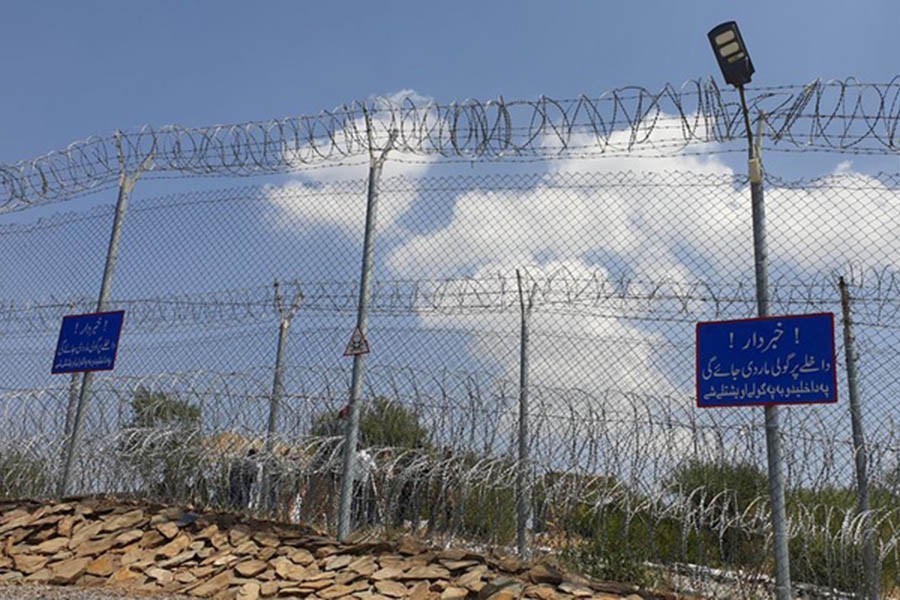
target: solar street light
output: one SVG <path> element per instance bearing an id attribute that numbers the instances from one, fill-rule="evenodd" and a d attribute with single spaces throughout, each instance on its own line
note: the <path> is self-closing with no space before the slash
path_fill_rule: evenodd
<path id="1" fill-rule="evenodd" d="M 714 51 L 718 63 L 727 83 L 739 88 L 751 81 L 754 68 L 737 25 L 735 21 L 728 21 L 717 26 L 708 32 L 708 37 Z"/>

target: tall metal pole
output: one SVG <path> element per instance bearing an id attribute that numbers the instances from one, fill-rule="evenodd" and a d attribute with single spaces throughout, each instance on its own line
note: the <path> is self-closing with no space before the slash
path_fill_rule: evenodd
<path id="1" fill-rule="evenodd" d="M 363 378 L 365 354 L 357 353 L 353 355 L 353 366 L 351 388 L 348 409 L 348 420 L 345 431 L 338 529 L 338 540 L 346 541 L 351 532 L 353 484 L 356 458 L 356 450 L 360 417 L 358 404 L 361 396 Z M 381 172 L 388 153 L 393 145 L 395 135 L 393 131 L 387 144 L 378 157 L 371 155 L 368 180 L 367 201 L 363 254 L 360 279 L 357 319 L 357 330 L 365 337 L 367 325 L 370 279 L 373 266 L 374 241 Z M 367 123 L 370 133 L 371 124 Z"/>
<path id="2" fill-rule="evenodd" d="M 290 325 L 290 319 L 281 319 L 279 327 L 278 343 L 272 390 L 270 397 L 265 448 L 267 455 L 273 450 L 274 444 L 274 437 L 276 433 L 281 400 L 283 395 L 283 363 L 288 337 L 288 332 Z"/>
<path id="3" fill-rule="evenodd" d="M 105 310 L 109 300 L 114 272 L 117 263 L 119 243 L 129 197 L 139 176 L 152 165 L 153 154 L 148 155 L 133 175 L 126 172 L 124 155 L 122 149 L 120 132 L 115 132 L 116 144 L 119 155 L 120 168 L 119 189 L 112 231 L 110 237 L 101 287 L 96 308 L 97 313 Z M 69 490 L 73 460 L 83 426 L 94 373 L 87 371 L 83 376 L 72 430 L 66 441 L 66 454 L 63 471 L 58 488 L 58 496 L 65 496 Z"/>
<path id="4" fill-rule="evenodd" d="M 528 522 L 531 516 L 531 489 L 528 438 L 528 418 L 529 414 L 528 393 L 529 365 L 528 361 L 529 341 L 529 323 L 533 305 L 533 292 L 529 293 L 526 300 L 521 274 L 517 268 L 516 272 L 521 313 L 520 342 L 519 420 L 518 437 L 518 469 L 516 486 L 517 506 L 517 548 L 520 558 L 526 558 L 528 553 L 526 534 Z"/>
<path id="5" fill-rule="evenodd" d="M 867 465 L 868 459 L 862 417 L 861 404 L 859 394 L 857 369 L 858 355 L 853 332 L 851 298 L 844 278 L 840 276 L 839 283 L 843 320 L 843 331 L 848 390 L 857 485 L 857 493 L 858 513 L 862 516 L 864 533 L 863 548 L 863 563 L 865 574 L 864 588 L 865 598 L 875 600 L 879 599 L 879 585 L 877 563 L 875 556 L 874 539 L 871 520 Z"/>
<path id="6" fill-rule="evenodd" d="M 281 402 L 283 395 L 284 358 L 288 339 L 288 334 L 291 323 L 303 300 L 303 295 L 300 289 L 296 292 L 289 307 L 285 307 L 283 295 L 282 297 L 279 284 L 276 280 L 274 284 L 275 292 L 274 303 L 275 309 L 279 316 L 279 330 L 278 343 L 274 373 L 272 391 L 270 398 L 266 440 L 266 454 L 270 454 L 273 448 Z"/>
<path id="7" fill-rule="evenodd" d="M 776 569 L 776 599 L 781 600 L 791 600 L 791 587 L 785 493 L 781 466 L 783 461 L 780 441 L 779 410 L 777 406 L 766 406 L 764 410 L 768 471 L 768 479 L 774 537 L 774 549 Z M 763 185 L 763 172 L 758 142 L 754 144 L 743 86 L 738 86 L 748 140 L 748 169 L 751 193 L 757 313 L 759 317 L 769 316 L 768 268 Z M 760 114 L 758 139 L 761 135 L 764 115 Z"/>
<path id="8" fill-rule="evenodd" d="M 270 511 L 274 509 L 275 499 L 272 493 L 272 479 L 274 474 L 273 463 L 273 452 L 281 401 L 283 396 L 283 388 L 284 360 L 288 338 L 289 329 L 293 318 L 300 307 L 303 297 L 302 291 L 298 290 L 293 297 L 290 307 L 285 306 L 278 281 L 274 282 L 274 306 L 279 318 L 279 332 L 272 390 L 270 397 L 264 457 L 264 467 L 261 499 L 260 506 L 264 506 Z"/>

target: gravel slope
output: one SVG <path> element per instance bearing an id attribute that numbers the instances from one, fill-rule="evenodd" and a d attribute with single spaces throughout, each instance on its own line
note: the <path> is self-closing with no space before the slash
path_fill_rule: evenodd
<path id="1" fill-rule="evenodd" d="M 117 600 L 132 599 L 155 600 L 185 600 L 190 597 L 180 595 L 164 595 L 134 594 L 124 591 L 105 588 L 95 588 L 91 589 L 57 586 L 27 585 L 13 585 L 11 586 L 0 586 L 0 600 Z"/>

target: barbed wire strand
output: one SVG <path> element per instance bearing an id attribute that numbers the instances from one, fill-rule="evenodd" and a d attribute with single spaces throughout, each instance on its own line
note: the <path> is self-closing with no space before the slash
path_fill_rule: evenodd
<path id="1" fill-rule="evenodd" d="M 0 210 L 9 211 L 71 198 L 80 194 L 116 185 L 122 168 L 131 174 L 152 155 L 149 175 L 207 175 L 240 176 L 294 171 L 369 155 L 396 133 L 392 156 L 437 157 L 453 160 L 526 160 L 573 156 L 618 156 L 650 151 L 676 152 L 692 144 L 733 141 L 744 136 L 739 103 L 733 90 L 720 90 L 713 79 L 691 81 L 678 88 L 670 84 L 657 91 L 632 86 L 609 91 L 595 98 L 555 99 L 542 96 L 535 100 L 470 100 L 449 104 L 380 97 L 354 102 L 320 114 L 237 124 L 193 128 L 171 125 L 155 129 L 149 126 L 112 136 L 89 138 L 38 158 L 0 167 Z M 756 88 L 749 102 L 751 115 L 765 114 L 768 133 L 764 138 L 767 149 L 789 151 L 830 151 L 854 154 L 897 154 L 900 122 L 900 76 L 884 84 L 863 83 L 851 78 L 841 81 L 815 81 L 806 85 Z M 706 146 L 704 152 L 726 151 Z"/>

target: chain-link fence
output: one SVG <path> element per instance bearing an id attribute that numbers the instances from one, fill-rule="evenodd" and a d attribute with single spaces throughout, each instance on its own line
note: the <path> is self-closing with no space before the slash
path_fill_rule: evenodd
<path id="1" fill-rule="evenodd" d="M 632 162 L 580 157 L 521 173 L 429 177 L 403 163 L 406 175 L 391 174 L 390 156 L 380 188 L 369 312 L 359 451 L 353 478 L 353 523 L 358 530 L 403 529 L 467 544 L 515 545 L 524 501 L 528 544 L 533 552 L 554 552 L 595 574 L 722 597 L 755 597 L 772 589 L 764 427 L 761 408 L 696 409 L 695 323 L 752 317 L 756 311 L 748 183 L 714 156 L 675 155 Z M 93 381 L 67 492 L 127 494 L 222 507 L 336 527 L 352 359 L 342 356 L 355 327 L 368 182 L 309 176 L 254 186 L 133 199 L 126 216 L 109 308 L 127 311 L 115 371 Z M 900 179 L 895 175 L 866 176 L 848 171 L 809 181 L 766 180 L 772 314 L 835 312 L 840 402 L 781 410 L 793 581 L 811 597 L 851 595 L 864 590 L 864 540 L 874 535 L 882 595 L 896 594 L 900 565 L 900 415 L 897 405 L 900 281 L 895 274 Z M 80 376 L 49 375 L 62 316 L 94 311 L 114 210 L 105 206 L 83 210 L 71 209 L 35 220 L 25 212 L 9 213 L 0 235 L 0 347 L 0 382 L 2 495 L 56 496 L 82 384 Z M 841 328 L 840 275 L 850 284 L 872 512 L 859 513 Z M 527 364 L 528 436 L 520 427 L 522 367 Z M 285 338 L 280 385 L 275 381 L 280 333 Z"/>

